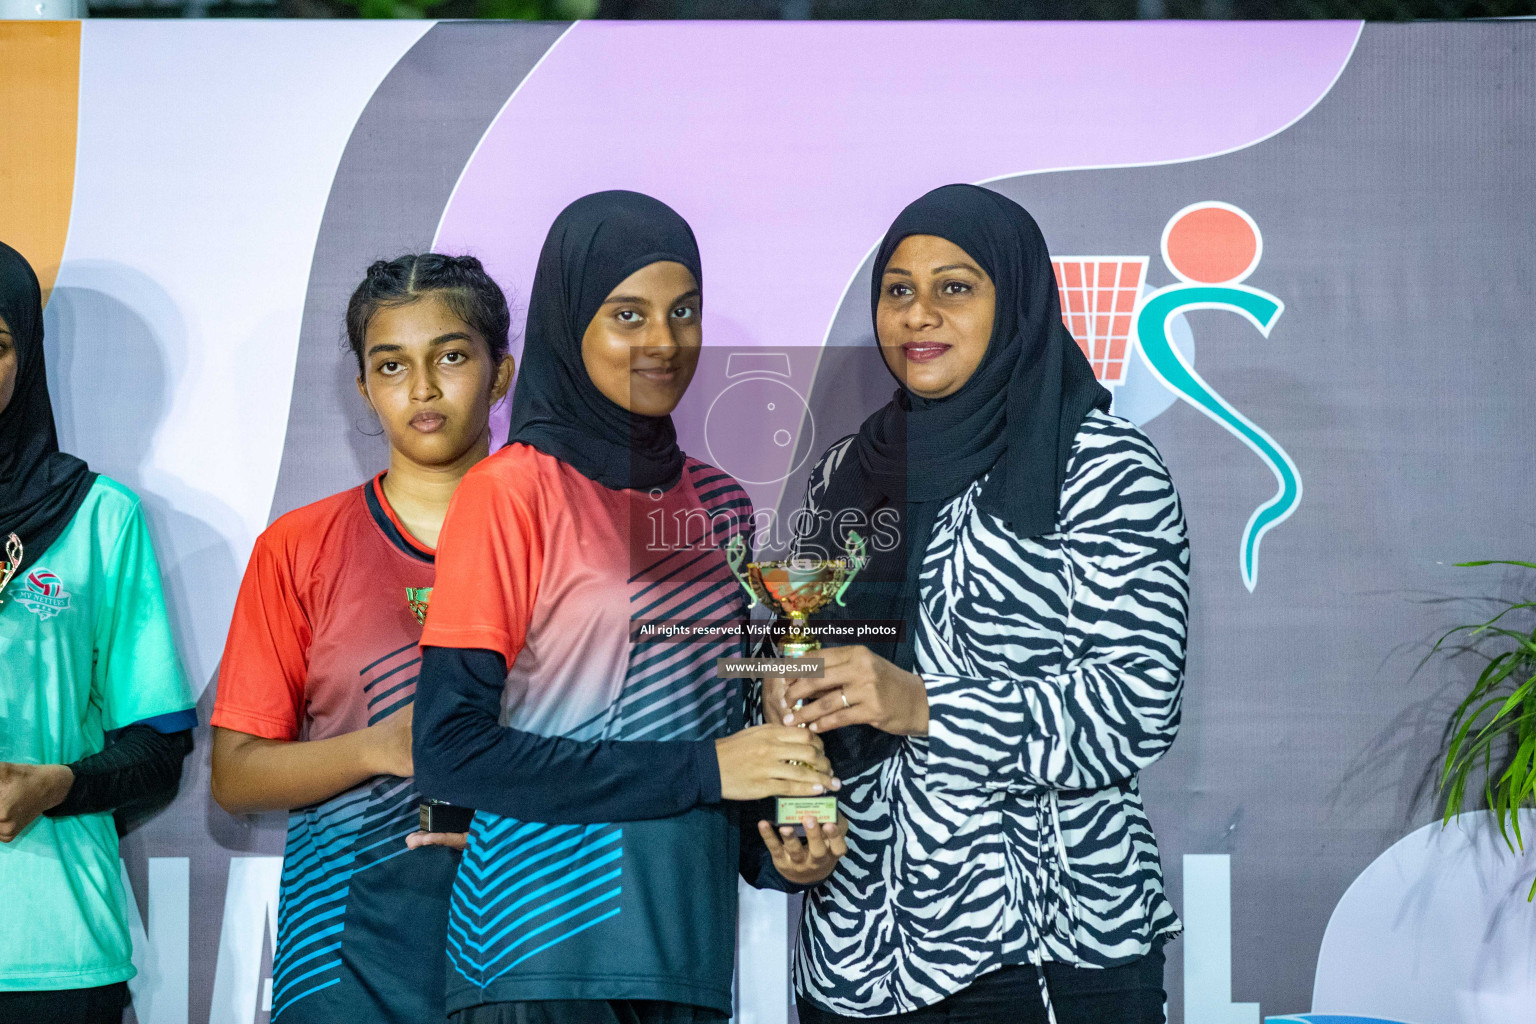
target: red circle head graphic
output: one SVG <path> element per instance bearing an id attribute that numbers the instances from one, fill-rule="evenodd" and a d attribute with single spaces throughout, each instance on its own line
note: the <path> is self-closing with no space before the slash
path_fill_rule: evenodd
<path id="1" fill-rule="evenodd" d="M 1262 237 L 1255 221 L 1243 210 L 1230 204 L 1214 201 L 1207 201 L 1186 206 L 1172 217 L 1163 231 L 1161 246 L 1163 258 L 1170 271 L 1185 282 L 1200 284 L 1235 284 L 1246 278 L 1256 267 L 1262 255 Z"/>

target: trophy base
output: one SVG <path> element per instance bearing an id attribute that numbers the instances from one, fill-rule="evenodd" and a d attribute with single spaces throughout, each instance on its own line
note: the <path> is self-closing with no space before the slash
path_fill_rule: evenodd
<path id="1" fill-rule="evenodd" d="M 419 827 L 421 831 L 437 833 L 460 833 L 469 831 L 475 812 L 473 808 L 462 807 L 436 801 L 423 801 L 419 807 Z"/>
<path id="2" fill-rule="evenodd" d="M 823 796 L 821 797 L 780 797 L 775 800 L 777 825 L 782 826 L 802 826 L 802 819 L 809 814 L 819 824 L 836 823 L 838 817 L 836 796 Z"/>

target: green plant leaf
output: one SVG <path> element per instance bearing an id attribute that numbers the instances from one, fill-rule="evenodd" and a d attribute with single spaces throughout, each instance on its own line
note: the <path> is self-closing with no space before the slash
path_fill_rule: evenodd
<path id="1" fill-rule="evenodd" d="M 1435 642 L 1419 667 L 1436 655 L 1454 657 L 1472 652 L 1485 662 L 1450 715 L 1445 735 L 1438 790 L 1443 801 L 1442 823 L 1447 825 L 1456 814 L 1472 809 L 1468 791 L 1478 796 L 1513 854 L 1526 850 L 1520 816 L 1522 809 L 1536 805 L 1536 628 L 1525 630 L 1511 629 L 1513 615 L 1536 613 L 1536 600 L 1498 602 L 1503 608 L 1483 622 L 1457 626 L 1444 632 Z M 1488 560 L 1461 564 L 1469 566 L 1503 565 L 1536 570 L 1536 563 L 1505 560 Z M 1527 898 L 1536 902 L 1535 883 Z"/>

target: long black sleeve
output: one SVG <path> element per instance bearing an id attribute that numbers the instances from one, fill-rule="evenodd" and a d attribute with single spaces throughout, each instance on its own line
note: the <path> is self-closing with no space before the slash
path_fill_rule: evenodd
<path id="1" fill-rule="evenodd" d="M 501 726 L 499 719 L 506 666 L 503 656 L 490 650 L 425 647 L 417 686 L 413 724 L 413 756 L 416 785 L 423 796 L 527 821 L 554 824 L 608 823 L 669 817 L 699 806 L 722 801 L 718 762 L 713 741 L 583 741 L 538 735 Z"/>
<path id="2" fill-rule="evenodd" d="M 69 764 L 75 778 L 64 801 L 44 813 L 49 817 L 60 817 L 112 811 L 117 813 L 120 832 L 125 830 L 125 823 L 141 818 L 163 806 L 174 798 L 181 777 L 184 758 L 192 748 L 191 730 L 163 733 L 147 725 L 135 723 L 113 733 L 103 751 Z"/>

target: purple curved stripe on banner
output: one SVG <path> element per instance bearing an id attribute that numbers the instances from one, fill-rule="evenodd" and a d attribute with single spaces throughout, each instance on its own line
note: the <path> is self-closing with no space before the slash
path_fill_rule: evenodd
<path id="1" fill-rule="evenodd" d="M 1050 169 L 1187 160 L 1246 146 L 1290 125 L 1324 96 L 1349 58 L 1360 28 L 1357 23 L 947 23 L 578 23 L 555 45 L 494 122 L 471 159 L 438 227 L 436 249 L 476 252 L 522 305 L 546 229 L 564 204 L 587 192 L 620 187 L 651 193 L 676 207 L 697 231 L 705 264 L 708 344 L 819 346 L 851 276 L 901 206 L 933 186 Z"/>

